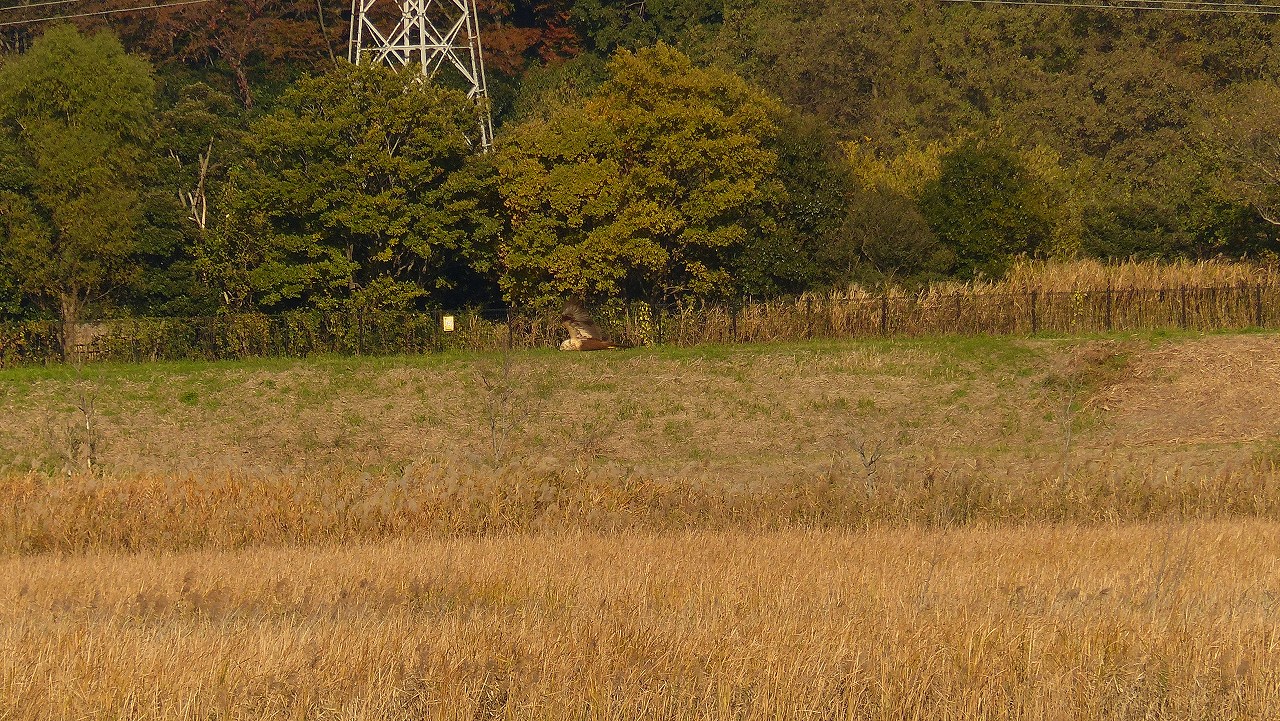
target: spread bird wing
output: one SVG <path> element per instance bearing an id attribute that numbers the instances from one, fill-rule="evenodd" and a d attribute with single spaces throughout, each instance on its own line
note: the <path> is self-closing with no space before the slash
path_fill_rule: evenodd
<path id="1" fill-rule="evenodd" d="M 579 350 L 584 351 L 594 351 L 601 350 L 618 349 L 623 347 L 610 341 L 599 340 L 592 338 L 582 339 Z"/>
<path id="2" fill-rule="evenodd" d="M 566 305 L 562 313 L 561 321 L 568 330 L 571 338 L 578 339 L 602 339 L 602 333 L 592 320 L 590 315 L 580 304 L 570 302 Z"/>

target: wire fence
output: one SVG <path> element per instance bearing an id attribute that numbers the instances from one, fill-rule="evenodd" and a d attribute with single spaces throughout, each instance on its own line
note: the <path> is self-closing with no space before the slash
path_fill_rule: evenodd
<path id="1" fill-rule="evenodd" d="M 819 338 L 849 338 L 877 336 L 1086 334 L 1099 332 L 1177 329 L 1206 331 L 1280 327 L 1280 284 L 1241 284 L 1232 286 L 1149 289 L 1108 289 L 1072 292 L 964 292 L 843 296 L 806 295 L 793 299 L 722 304 L 700 303 L 664 306 L 637 302 L 613 304 L 597 311 L 597 320 L 608 338 L 632 345 L 693 345 L 709 343 L 775 342 Z M 453 349 L 492 350 L 556 346 L 566 336 L 556 313 L 503 308 L 424 312 L 332 312 L 302 311 L 274 315 L 244 314 L 175 318 L 120 318 L 80 324 L 65 354 L 60 325 L 50 321 L 0 324 L 0 367 L 75 361 L 219 360 L 258 357 L 301 357 L 320 354 L 357 355 L 427 354 Z"/>

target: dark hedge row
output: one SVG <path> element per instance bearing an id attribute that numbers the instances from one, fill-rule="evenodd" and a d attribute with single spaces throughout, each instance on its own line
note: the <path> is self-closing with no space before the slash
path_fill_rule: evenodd
<path id="1" fill-rule="evenodd" d="M 620 304 L 599 312 L 607 336 L 634 345 L 696 345 L 706 343 L 775 342 L 807 339 L 956 334 L 1063 334 L 1170 329 L 1209 331 L 1280 326 L 1280 285 L 1241 284 L 1237 286 L 1049 292 L 949 292 L 831 297 L 808 295 L 786 300 L 656 307 L 643 303 Z M 145 362 L 163 360 L 214 360 L 321 355 L 402 355 L 458 350 L 484 351 L 554 347 L 565 337 L 555 313 L 510 308 L 425 312 L 296 312 L 277 315 L 249 314 L 180 318 L 120 318 L 83 324 L 74 331 L 76 354 L 70 361 Z M 51 321 L 0 324 L 0 367 L 63 362 L 61 329 Z"/>

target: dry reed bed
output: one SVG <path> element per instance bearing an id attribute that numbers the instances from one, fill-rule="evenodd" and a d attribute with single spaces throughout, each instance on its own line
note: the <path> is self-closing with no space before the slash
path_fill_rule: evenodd
<path id="1" fill-rule="evenodd" d="M 1280 703 L 1280 527 L 1264 520 L 1139 526 L 1039 526 L 923 531 L 919 529 L 598 536 L 577 534 L 175 554 L 48 556 L 0 560 L 0 716 L 9 719 L 575 719 L 1275 719 Z"/>
<path id="2" fill-rule="evenodd" d="M 331 472 L 265 475 L 236 471 L 213 474 L 111 476 L 95 473 L 62 478 L 30 474 L 0 479 L 0 551 L 23 554 L 104 550 L 172 550 L 286 544 L 366 542 L 401 536 L 436 537 L 559 531 L 599 532 L 858 527 L 889 524 L 951 527 L 994 522 L 1121 522 L 1163 519 L 1216 519 L 1249 516 L 1280 518 L 1280 470 L 1269 462 L 1193 475 L 1160 467 L 1094 464 L 1061 474 L 1032 467 L 958 462 L 944 467 L 902 466 L 892 475 L 868 474 L 859 463 L 835 463 L 819 476 L 803 475 L 745 483 L 713 477 L 642 476 L 620 468 L 567 469 L 548 461 L 501 466 L 413 465 L 401 476 L 379 477 Z"/>
<path id="3" fill-rule="evenodd" d="M 828 295 L 805 295 L 798 299 L 751 303 L 738 306 L 694 306 L 669 310 L 655 330 L 626 317 L 616 324 L 618 335 L 637 343 L 661 342 L 681 346 L 713 343 L 794 341 L 799 339 L 883 336 L 906 336 L 1058 333 L 1072 335 L 1106 332 L 1175 329 L 1210 331 L 1270 327 L 1280 324 L 1280 285 L 1241 284 L 1220 286 L 1176 286 L 1165 288 L 1108 288 L 1066 291 L 996 286 L 959 287 L 941 286 L 917 292 L 895 289 L 882 292 L 853 291 Z"/>
<path id="4" fill-rule="evenodd" d="M 658 308 L 639 301 L 599 309 L 600 318 L 611 336 L 633 344 L 690 346 L 708 343 L 767 342 L 887 335 L 1085 333 L 1183 328 L 1209 331 L 1280 325 L 1280 271 L 1276 266 L 1214 261 L 1166 263 L 1136 262 L 1109 264 L 1085 260 L 1068 263 L 1024 262 L 1016 264 L 1006 278 L 995 282 L 941 283 L 922 289 L 849 287 L 825 293 L 808 293 L 794 299 L 685 304 Z M 440 337 L 438 347 L 490 350 L 555 346 L 563 336 L 556 313 L 534 313 L 518 309 L 506 314 L 464 312 L 457 318 L 456 332 Z"/>
<path id="5" fill-rule="evenodd" d="M 1280 266 L 1273 263 L 1252 263 L 1223 260 L 1188 261 L 1140 261 L 1106 262 L 1090 259 L 1067 261 L 1024 261 L 1015 263 L 998 283 L 969 284 L 969 287 L 985 286 L 993 290 L 1036 289 L 1046 292 L 1070 292 L 1111 288 L 1118 290 L 1129 289 L 1154 289 L 1186 287 L 1222 287 L 1244 285 L 1280 285 Z"/>
<path id="6" fill-rule="evenodd" d="M 600 312 L 608 336 L 636 345 L 694 346 L 708 343 L 781 342 L 815 338 L 912 337 L 939 335 L 1011 335 L 1047 333 L 1074 335 L 1107 332 L 1175 329 L 1213 331 L 1280 326 L 1280 284 L 1270 273 L 1238 274 L 1253 280 L 1211 285 L 1178 285 L 1147 287 L 1141 283 L 1062 290 L 1053 282 L 1047 287 L 1019 284 L 1034 281 L 1033 277 L 992 284 L 940 285 L 921 290 L 852 288 L 825 294 L 804 294 L 800 298 L 723 304 L 697 303 L 658 308 L 639 303 Z M 519 314 L 511 320 L 490 321 L 478 316 L 467 316 L 456 334 L 446 334 L 441 347 L 490 350 L 554 346 L 562 335 L 556 314 Z"/>
<path id="7" fill-rule="evenodd" d="M 1042 332 L 1073 334 L 1125 330 L 1188 329 L 1209 331 L 1274 326 L 1280 322 L 1280 265 L 1214 260 L 1190 262 L 1127 261 L 1114 263 L 1082 259 L 1070 261 L 1018 261 L 1000 281 L 944 282 L 923 289 L 852 286 L 785 300 L 692 305 L 658 309 L 639 302 L 605 312 L 605 321 L 613 335 L 636 344 L 696 345 L 703 343 L 764 342 L 884 335 L 915 336 L 939 334 L 1022 334 Z M 469 314 L 459 333 L 443 342 L 454 347 L 490 349 L 552 345 L 558 339 L 556 318 L 517 314 L 513 323 L 487 321 Z"/>

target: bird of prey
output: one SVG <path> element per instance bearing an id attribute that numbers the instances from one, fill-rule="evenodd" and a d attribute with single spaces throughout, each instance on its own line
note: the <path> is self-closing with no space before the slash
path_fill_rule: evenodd
<path id="1" fill-rule="evenodd" d="M 604 339 L 600 329 L 594 324 L 589 313 L 579 304 L 571 302 L 566 304 L 560 319 L 568 331 L 570 337 L 559 345 L 559 349 L 563 351 L 591 351 L 623 348 L 625 346 Z"/>

